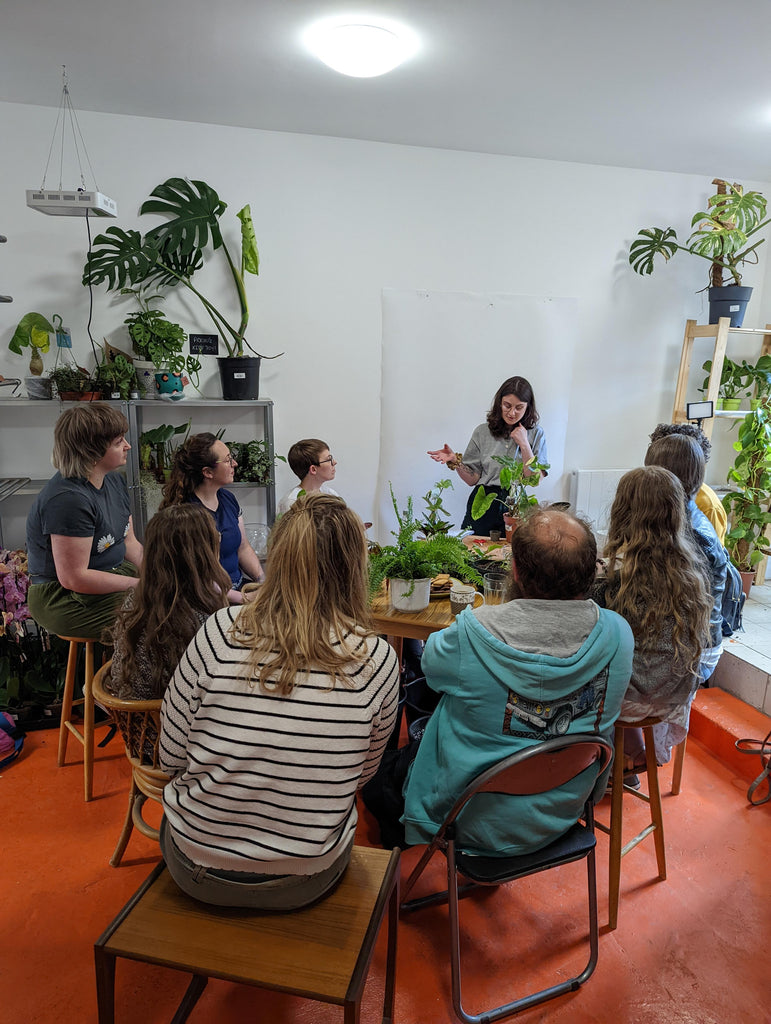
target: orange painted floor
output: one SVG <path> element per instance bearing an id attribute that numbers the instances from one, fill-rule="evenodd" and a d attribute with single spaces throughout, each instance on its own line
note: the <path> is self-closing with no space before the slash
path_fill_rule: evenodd
<path id="1" fill-rule="evenodd" d="M 593 977 L 578 991 L 515 1017 L 526 1024 L 548 1020 L 568 1024 L 771 1024 L 771 803 L 753 809 L 746 802 L 747 782 L 691 738 L 686 759 L 683 790 L 678 797 L 664 796 L 668 879 L 657 883 L 654 851 L 650 840 L 623 860 L 619 928 L 613 932 L 602 929 L 599 965 Z M 0 1020 L 5 1024 L 90 1024 L 97 1021 L 92 944 L 158 860 L 158 846 L 135 831 L 120 869 L 107 864 L 124 816 L 129 772 L 118 739 L 97 753 L 94 802 L 83 803 L 80 749 L 72 740 L 68 766 L 56 770 L 56 731 L 30 733 L 21 759 L 0 773 L 2 892 L 0 899 Z M 584 963 L 585 875 L 581 865 L 571 866 L 465 900 L 461 908 L 469 970 L 465 992 L 468 1008 L 475 1012 L 546 984 Z M 400 1024 L 444 1024 L 452 1020 L 446 942 L 446 908 L 431 908 L 402 919 L 399 931 L 396 1020 Z M 341 1020 L 343 1010 L 212 980 L 190 1018 L 192 1024 L 321 1024 Z M 117 1024 L 151 1024 L 170 1021 L 187 984 L 186 976 L 159 968 L 119 961 L 116 986 Z M 379 1021 L 384 951 L 380 942 L 361 1012 L 364 1024 Z M 607 921 L 607 836 L 597 835 L 601 925 Z M 625 814 L 632 829 L 646 810 L 640 802 L 626 798 Z M 356 841 L 366 844 L 375 840 L 371 821 L 363 811 Z M 440 883 L 442 866 L 438 858 L 423 881 Z M 660 771 L 664 793 L 668 795 L 670 768 Z M 407 851 L 403 867 L 413 865 L 418 851 Z M 598 817 L 608 820 L 608 800 L 599 806 Z"/>

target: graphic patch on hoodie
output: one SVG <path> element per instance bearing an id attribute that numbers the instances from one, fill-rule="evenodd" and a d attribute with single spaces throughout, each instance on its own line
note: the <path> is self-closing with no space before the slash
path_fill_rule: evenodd
<path id="1" fill-rule="evenodd" d="M 598 731 L 600 723 L 606 694 L 609 672 L 609 663 L 595 676 L 579 688 L 569 693 L 555 696 L 550 700 L 535 700 L 509 689 L 503 723 L 503 733 L 517 736 L 532 737 L 542 740 L 567 733 L 574 721 L 594 712 L 594 723 L 585 725 L 585 731 Z"/>

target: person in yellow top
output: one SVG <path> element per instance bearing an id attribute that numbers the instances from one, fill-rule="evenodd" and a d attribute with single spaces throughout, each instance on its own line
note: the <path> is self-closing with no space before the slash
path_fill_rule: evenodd
<path id="1" fill-rule="evenodd" d="M 694 497 L 695 504 L 703 513 L 712 525 L 721 544 L 724 544 L 727 530 L 727 514 L 717 494 L 705 482 Z M 709 460 L 711 452 L 711 443 L 701 428 L 695 424 L 689 423 L 669 424 L 659 423 L 650 436 L 651 443 L 673 434 L 680 434 L 696 439 L 704 454 L 705 462 Z"/>

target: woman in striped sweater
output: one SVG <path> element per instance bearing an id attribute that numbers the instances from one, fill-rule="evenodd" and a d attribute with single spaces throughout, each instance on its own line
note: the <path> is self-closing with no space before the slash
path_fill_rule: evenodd
<path id="1" fill-rule="evenodd" d="M 395 720 L 398 695 L 398 664 L 390 645 L 372 633 L 368 607 L 365 533 L 360 519 L 337 497 L 316 493 L 299 499 L 278 522 L 272 532 L 268 576 L 251 604 L 224 609 L 211 617 L 192 640 L 167 690 L 162 711 L 161 764 L 173 778 L 165 789 L 161 847 L 170 872 L 182 890 L 202 901 L 216 905 L 288 910 L 312 903 L 336 886 L 349 861 L 357 818 L 356 791 L 375 773 Z"/>

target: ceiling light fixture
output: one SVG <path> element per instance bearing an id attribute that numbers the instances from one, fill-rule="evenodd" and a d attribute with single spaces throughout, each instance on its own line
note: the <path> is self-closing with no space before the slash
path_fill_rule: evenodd
<path id="1" fill-rule="evenodd" d="M 414 32 L 396 23 L 372 19 L 353 21 L 341 19 L 334 19 L 317 23 L 306 33 L 305 42 L 309 49 L 328 66 L 342 74 L 354 77 L 376 77 L 391 71 L 413 55 L 418 50 L 418 38 Z"/>

